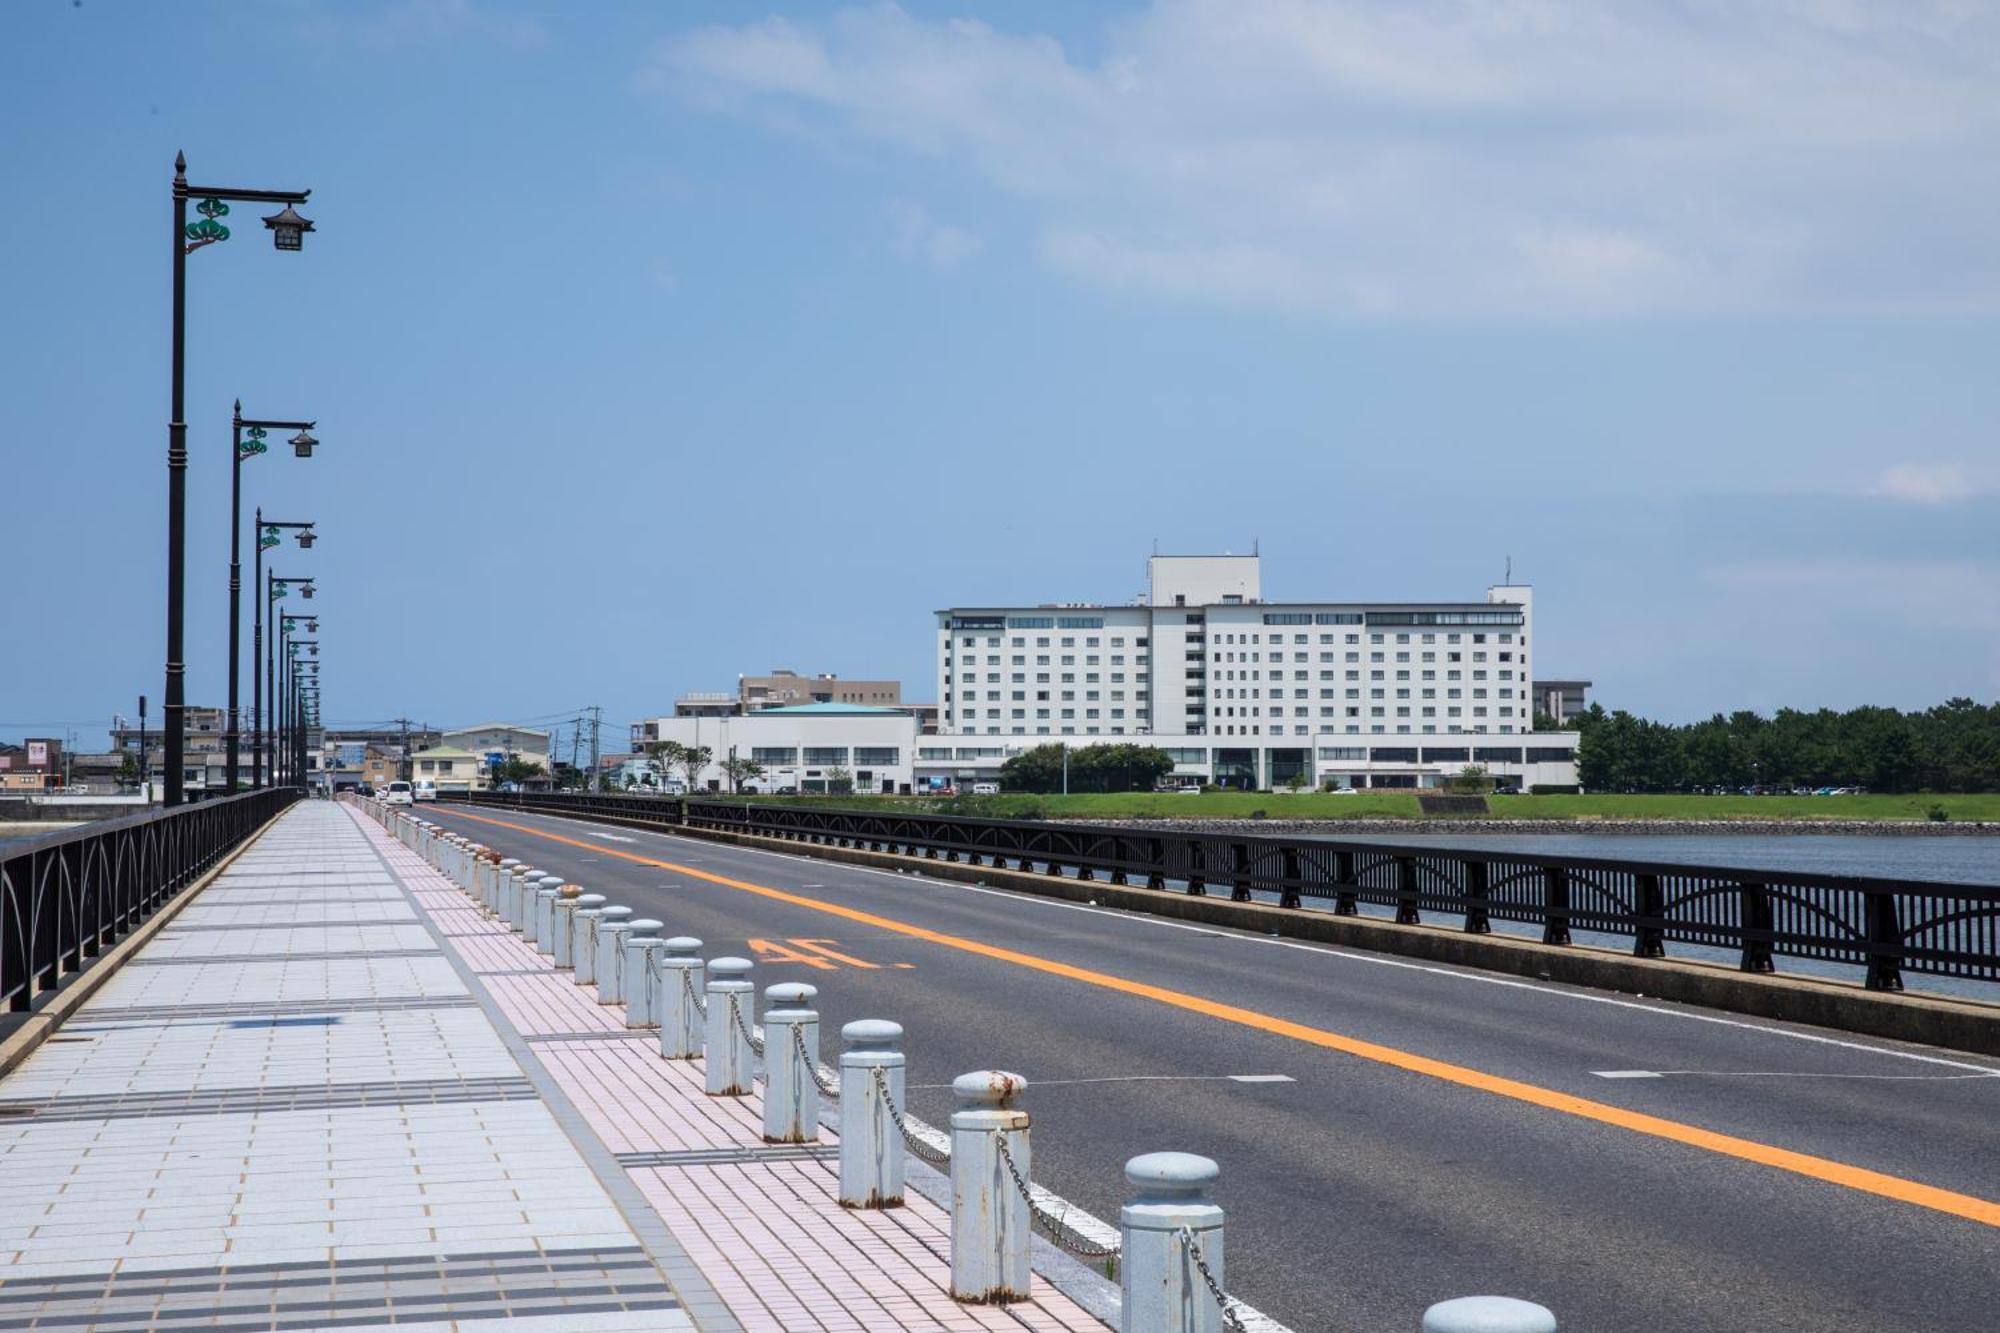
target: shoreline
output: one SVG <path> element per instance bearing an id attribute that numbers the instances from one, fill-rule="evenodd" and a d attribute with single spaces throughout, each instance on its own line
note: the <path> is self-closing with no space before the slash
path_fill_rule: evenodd
<path id="1" fill-rule="evenodd" d="M 1046 822 L 1136 827 L 1187 832 L 1297 834 L 1432 835 L 1436 834 L 1531 835 L 1586 834 L 1612 836 L 1759 836 L 1846 835 L 1890 837 L 2000 836 L 2000 821 L 1781 820 L 1739 819 L 1699 820 L 1665 819 L 1538 819 L 1382 818 L 1334 819 L 1156 818 L 1138 817 L 1123 818 L 1067 817 Z"/>

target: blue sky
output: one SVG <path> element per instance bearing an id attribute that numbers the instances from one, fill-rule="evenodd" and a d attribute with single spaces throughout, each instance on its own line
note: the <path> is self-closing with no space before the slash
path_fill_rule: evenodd
<path id="1" fill-rule="evenodd" d="M 281 0 L 260 4 L 17 0 L 0 10 L 0 165 L 8 184 L 0 470 L 10 568 L 0 598 L 0 737 L 77 727 L 82 745 L 161 686 L 169 181 L 176 148 L 199 183 L 313 188 L 318 231 L 300 256 L 275 255 L 245 208 L 234 239 L 190 259 L 190 702 L 224 697 L 228 408 L 318 418 L 324 450 L 308 464 L 274 454 L 246 468 L 247 504 L 320 523 L 321 545 L 277 563 L 321 578 L 329 721 L 529 719 L 603 705 L 611 727 L 770 666 L 897 676 L 929 696 L 931 609 L 952 603 L 1122 599 L 1140 590 L 1146 552 L 1262 549 L 1272 598 L 1474 598 L 1512 562 L 1537 589 L 1540 673 L 1590 676 L 1606 703 L 1675 719 L 1740 707 L 1926 703 L 2000 691 L 2000 250 L 2000 19 L 1955 2 L 1594 5 L 1365 0 L 886 6 Z"/>

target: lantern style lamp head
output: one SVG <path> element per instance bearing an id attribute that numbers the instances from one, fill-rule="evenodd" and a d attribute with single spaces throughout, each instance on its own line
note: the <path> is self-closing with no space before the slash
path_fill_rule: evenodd
<path id="1" fill-rule="evenodd" d="M 295 455 L 300 458 L 310 458 L 318 441 L 307 430 L 301 429 L 290 441 L 295 451 Z"/>
<path id="2" fill-rule="evenodd" d="M 314 585 L 310 582 L 305 582 L 302 586 L 302 595 L 305 599 L 310 600 L 314 597 L 315 593 Z"/>
<path id="3" fill-rule="evenodd" d="M 315 543 L 316 537 L 311 527 L 304 527 L 297 532 L 297 543 L 301 549 L 310 549 Z"/>
<path id="4" fill-rule="evenodd" d="M 302 249 L 303 234 L 315 230 L 314 223 L 297 212 L 293 206 L 289 204 L 279 213 L 263 218 L 264 225 L 272 231 L 275 248 L 280 251 L 298 251 Z"/>

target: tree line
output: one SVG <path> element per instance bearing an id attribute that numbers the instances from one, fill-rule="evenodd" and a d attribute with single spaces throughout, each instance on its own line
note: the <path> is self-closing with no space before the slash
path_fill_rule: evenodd
<path id="1" fill-rule="evenodd" d="M 1071 792 L 1118 792 L 1150 790 L 1175 767 L 1173 758 L 1160 748 L 1130 744 L 1098 744 L 1074 748 L 1052 743 L 1037 746 L 1005 760 L 999 773 L 1002 786 L 1008 791 L 1047 793 L 1064 791 L 1064 768 L 1067 761 L 1067 789 Z"/>
<path id="2" fill-rule="evenodd" d="M 1561 724 L 1538 718 L 1537 729 L 1579 731 L 1578 767 L 1581 786 L 1589 792 L 1668 792 L 1755 787 L 1861 787 L 1876 792 L 1967 792 L 2000 790 L 2000 703 L 1982 705 L 1969 698 L 1955 698 L 1919 713 L 1876 707 L 1808 712 L 1783 708 L 1770 718 L 1745 710 L 1685 725 L 1656 722 L 1596 705 Z"/>

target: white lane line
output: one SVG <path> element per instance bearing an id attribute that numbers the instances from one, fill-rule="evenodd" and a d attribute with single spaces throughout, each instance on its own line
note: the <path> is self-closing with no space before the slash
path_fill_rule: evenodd
<path id="1" fill-rule="evenodd" d="M 1024 1076 L 1031 1088 L 1045 1088 L 1055 1086 L 1085 1085 L 1142 1082 L 1178 1082 L 1223 1081 L 1254 1084 L 1294 1083 L 1297 1079 L 1283 1074 L 1255 1074 L 1210 1076 L 1154 1074 L 1149 1075 L 1109 1076 L 1061 1079 L 1038 1079 L 1031 1075 Z M 953 1084 L 908 1084 L 911 1090 L 949 1090 Z"/>
<path id="2" fill-rule="evenodd" d="M 1036 895 L 851 864 L 844 869 L 906 881 L 915 878 L 929 884 L 1000 897 L 1019 903 L 1087 913 L 1131 924 L 1186 931 L 1214 939 L 1298 950 L 1335 958 L 1483 984 L 1528 991 L 1572 1001 L 1601 1004 L 1656 1016 L 1710 1024 L 1865 1053 L 1960 1069 L 1984 1076 L 2000 1076 L 2000 1069 L 1956 1059 L 1882 1047 L 1736 1019 L 1544 985 L 1486 973 L 1461 970 L 1339 948 L 1187 924 L 1143 914 L 1062 901 Z M 738 846 L 734 850 L 755 855 L 822 864 L 819 858 L 761 848 Z M 542 816 L 595 830 L 602 826 L 560 816 Z M 674 838 L 667 834 L 648 834 L 653 837 Z"/>
<path id="3" fill-rule="evenodd" d="M 1674 1077 L 1753 1078 L 1801 1078 L 1876 1081 L 1955 1081 L 2000 1078 L 2000 1071 L 1963 1074 L 1868 1074 L 1806 1071 L 1638 1070 L 1591 1071 L 1595 1076 L 1607 1079 L 1644 1079 Z"/>

